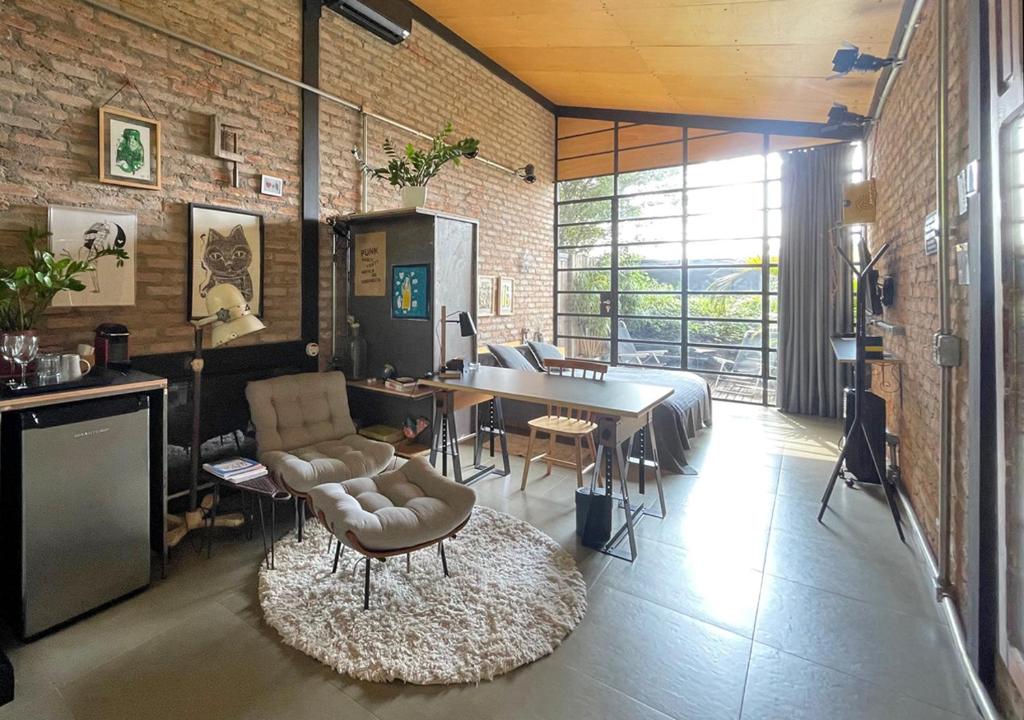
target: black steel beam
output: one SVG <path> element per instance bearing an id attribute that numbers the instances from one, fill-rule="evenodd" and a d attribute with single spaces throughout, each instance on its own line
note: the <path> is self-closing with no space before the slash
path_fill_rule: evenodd
<path id="1" fill-rule="evenodd" d="M 319 342 L 319 263 L 320 227 L 320 154 L 319 127 L 320 96 L 312 92 L 301 90 L 301 152 L 302 174 L 301 203 L 302 213 L 301 236 L 301 321 L 300 326 L 301 338 L 306 342 Z M 305 84 L 319 88 L 320 41 L 320 22 L 323 0 L 302 0 L 302 80 Z"/>

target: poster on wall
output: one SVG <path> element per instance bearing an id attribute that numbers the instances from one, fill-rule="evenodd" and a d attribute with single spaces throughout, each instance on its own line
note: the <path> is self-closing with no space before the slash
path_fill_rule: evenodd
<path id="1" fill-rule="evenodd" d="M 161 184 L 160 123 L 156 120 L 111 107 L 101 107 L 99 111 L 99 178 L 102 183 L 149 189 L 159 189 Z"/>
<path id="2" fill-rule="evenodd" d="M 429 319 L 430 315 L 429 301 L 430 297 L 429 265 L 425 264 L 418 265 L 393 265 L 392 270 L 392 317 L 406 319 Z"/>
<path id="3" fill-rule="evenodd" d="M 506 277 L 501 277 L 499 280 L 498 305 L 498 314 L 502 316 L 512 315 L 514 311 L 514 278 Z"/>
<path id="4" fill-rule="evenodd" d="M 263 271 L 264 227 L 262 215 L 242 210 L 197 204 L 189 204 L 189 282 L 187 319 L 192 320 L 207 316 L 206 297 L 210 290 L 220 284 L 231 284 L 239 289 L 256 316 L 263 316 Z"/>
<path id="5" fill-rule="evenodd" d="M 354 288 L 353 292 L 355 296 L 376 297 L 382 297 L 386 295 L 386 273 L 387 261 L 385 232 L 376 232 L 356 235 L 354 239 Z"/>
<path id="6" fill-rule="evenodd" d="M 495 285 L 495 278 L 492 276 L 478 276 L 478 283 L 477 306 L 477 317 L 485 317 L 494 315 Z"/>
<path id="7" fill-rule="evenodd" d="M 137 216 L 132 213 L 85 208 L 60 206 L 50 206 L 48 210 L 48 229 L 50 233 L 50 251 L 57 259 L 68 258 L 78 261 L 86 260 L 91 254 L 102 249 L 114 248 L 124 250 L 128 257 L 119 268 L 117 258 L 108 256 L 98 259 L 95 264 L 95 270 L 80 277 L 86 286 L 84 291 L 74 293 L 66 291 L 58 293 L 52 304 L 57 307 L 86 306 L 122 306 L 135 304 L 135 266 L 137 226 Z"/>

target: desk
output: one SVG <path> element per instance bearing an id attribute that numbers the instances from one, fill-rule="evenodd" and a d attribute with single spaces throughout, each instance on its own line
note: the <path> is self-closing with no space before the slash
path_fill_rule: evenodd
<path id="1" fill-rule="evenodd" d="M 597 458 L 604 458 L 605 488 L 607 494 L 613 494 L 613 464 L 617 466 L 620 483 L 620 494 L 616 497 L 624 512 L 625 522 L 600 551 L 631 560 L 636 558 L 635 521 L 647 511 L 644 503 L 630 504 L 626 478 L 634 436 L 641 432 L 641 442 L 649 437 L 654 461 L 646 461 L 642 455 L 636 462 L 639 466 L 641 494 L 644 488 L 644 474 L 647 467 L 654 467 L 662 518 L 666 509 L 658 461 L 656 439 L 650 428 L 652 411 L 674 392 L 673 388 L 636 383 L 585 379 L 534 372 L 484 366 L 464 372 L 460 378 L 441 378 L 421 380 L 419 384 L 436 389 L 438 407 L 454 433 L 453 413 L 455 392 L 464 391 L 493 395 L 497 403 L 502 398 L 577 408 L 592 412 L 591 420 L 597 424 Z M 613 551 L 624 535 L 628 536 L 630 549 L 628 558 Z M 601 471 L 602 463 L 595 461 L 594 472 L 596 478 Z"/>

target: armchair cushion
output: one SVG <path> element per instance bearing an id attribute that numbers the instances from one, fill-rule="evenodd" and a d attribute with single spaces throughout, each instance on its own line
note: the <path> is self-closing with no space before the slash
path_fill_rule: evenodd
<path id="1" fill-rule="evenodd" d="M 343 542 L 351 544 L 345 534 L 351 531 L 363 547 L 369 550 L 384 551 L 409 548 L 442 539 L 462 524 L 471 514 L 476 498 L 474 491 L 442 476 L 422 458 L 415 458 L 398 469 L 373 478 L 361 477 L 335 484 L 320 485 L 309 490 L 309 500 L 316 514 L 332 533 Z"/>

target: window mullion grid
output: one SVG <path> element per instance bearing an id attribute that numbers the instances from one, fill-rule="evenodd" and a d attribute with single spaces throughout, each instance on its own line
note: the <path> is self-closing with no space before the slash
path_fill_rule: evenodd
<path id="1" fill-rule="evenodd" d="M 687 234 L 688 212 L 688 145 L 689 137 L 688 126 L 684 126 L 682 130 L 683 167 L 682 190 L 682 218 L 681 231 L 682 253 L 681 304 L 680 302 L 681 322 L 680 355 L 680 369 L 688 370 L 689 341 L 688 336 L 688 312 L 689 286 Z"/>
<path id="2" fill-rule="evenodd" d="M 612 151 L 613 165 L 613 197 L 611 211 L 611 261 L 612 269 L 611 276 L 610 295 L 611 305 L 609 309 L 610 326 L 609 341 L 609 360 L 612 365 L 618 365 L 618 334 L 619 278 L 619 247 L 618 243 L 619 227 L 619 127 L 619 121 L 615 121 L 613 128 L 613 147 Z"/>
<path id="3" fill-rule="evenodd" d="M 762 380 L 762 405 L 768 405 L 769 348 L 770 344 L 769 329 L 769 310 L 768 293 L 770 282 L 770 250 L 768 220 L 769 216 L 768 203 L 768 157 L 770 150 L 770 135 L 766 133 L 763 137 L 763 150 L 762 154 L 763 164 L 762 189 L 763 195 L 762 213 L 763 229 L 762 241 L 763 245 L 761 266 L 762 278 L 762 323 L 761 332 L 762 348 L 761 352 L 762 356 L 761 376 Z"/>

